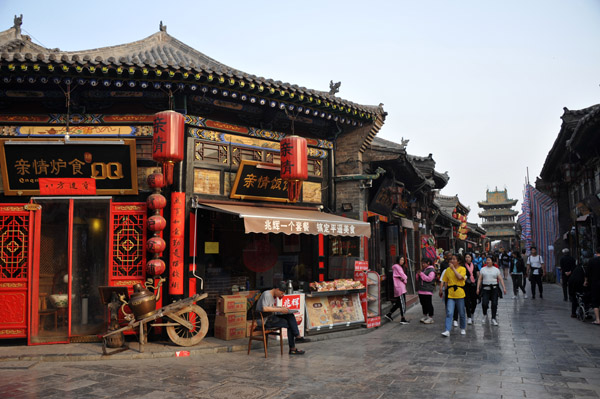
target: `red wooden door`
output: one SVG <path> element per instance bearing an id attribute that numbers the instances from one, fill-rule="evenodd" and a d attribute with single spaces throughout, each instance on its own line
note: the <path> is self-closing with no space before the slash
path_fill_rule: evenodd
<path id="1" fill-rule="evenodd" d="M 35 230 L 34 226 L 38 210 L 26 211 L 23 204 L 2 204 L 0 208 L 0 310 L 0 338 L 26 338 L 28 333 L 29 299 L 28 291 L 32 277 L 32 267 L 34 259 L 32 242 Z"/>

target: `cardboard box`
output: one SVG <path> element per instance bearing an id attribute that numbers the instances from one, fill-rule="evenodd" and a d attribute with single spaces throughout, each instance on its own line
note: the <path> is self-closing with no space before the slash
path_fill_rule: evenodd
<path id="1" fill-rule="evenodd" d="M 217 314 L 238 313 L 247 311 L 247 297 L 244 295 L 223 295 L 218 298 L 217 305 Z"/>
<path id="2" fill-rule="evenodd" d="M 246 319 L 246 312 L 228 313 L 216 316 L 214 326 L 214 334 L 216 338 L 227 340 L 237 339 L 246 337 L 247 324 Z"/>
<path id="3" fill-rule="evenodd" d="M 246 327 L 245 325 L 229 327 L 224 324 L 220 325 L 215 324 L 214 333 L 216 338 L 224 340 L 231 340 L 245 338 L 246 336 Z"/>
<path id="4" fill-rule="evenodd" d="M 228 313 L 221 315 L 217 315 L 215 319 L 215 325 L 225 325 L 229 327 L 240 326 L 246 326 L 246 312 L 239 312 L 237 313 Z"/>

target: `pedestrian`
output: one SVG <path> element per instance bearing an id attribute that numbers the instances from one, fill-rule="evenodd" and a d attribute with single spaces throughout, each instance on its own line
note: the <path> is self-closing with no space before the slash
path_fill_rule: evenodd
<path id="1" fill-rule="evenodd" d="M 560 265 L 562 282 L 563 294 L 564 301 L 568 301 L 568 282 L 570 278 L 571 273 L 572 273 L 576 266 L 576 260 L 571 256 L 568 248 L 564 248 L 562 251 L 563 255 L 560 260 Z"/>
<path id="2" fill-rule="evenodd" d="M 450 251 L 444 251 L 443 255 L 443 259 L 440 265 L 439 271 L 441 275 L 449 265 L 449 263 L 451 255 Z"/>
<path id="3" fill-rule="evenodd" d="M 446 309 L 445 330 L 442 334 L 445 338 L 449 336 L 452 325 L 454 310 L 457 307 L 460 318 L 460 334 L 465 336 L 466 332 L 465 301 L 464 302 L 465 292 L 464 288 L 466 276 L 466 271 L 465 267 L 461 265 L 462 259 L 460 255 L 456 254 L 451 256 L 450 262 L 448 267 L 442 278 L 447 287 L 448 295 L 448 300 Z"/>
<path id="4" fill-rule="evenodd" d="M 465 255 L 465 260 L 464 265 L 466 270 L 465 293 L 465 304 L 467 320 L 467 324 L 470 325 L 473 323 L 472 318 L 474 317 L 476 306 L 477 306 L 478 296 L 476 292 L 477 281 L 478 279 L 479 271 L 472 260 L 472 256 L 469 254 Z"/>
<path id="5" fill-rule="evenodd" d="M 477 250 L 473 259 L 473 263 L 477 266 L 477 270 L 481 270 L 482 266 L 483 267 L 484 262 L 484 258 Z"/>
<path id="6" fill-rule="evenodd" d="M 445 268 L 440 277 L 440 291 L 439 289 L 440 298 L 443 298 L 444 303 L 446 310 L 447 308 L 448 298 L 448 294 L 447 285 L 443 280 L 445 274 L 448 269 L 449 268 Z M 458 327 L 458 309 L 459 308 L 455 307 L 453 315 L 453 325 L 454 327 Z"/>
<path id="7" fill-rule="evenodd" d="M 401 318 L 400 324 L 407 324 L 410 322 L 405 318 L 406 302 L 406 293 L 407 291 L 406 286 L 408 278 L 403 269 L 405 262 L 404 256 L 400 256 L 396 258 L 396 263 L 392 267 L 393 274 L 394 296 L 393 305 L 391 309 L 384 317 L 391 322 L 393 319 L 392 314 L 398 309 L 400 310 Z"/>
<path id="8" fill-rule="evenodd" d="M 576 266 L 569 277 L 568 285 L 569 291 L 569 295 L 571 302 L 571 317 L 576 318 L 577 316 L 576 311 L 578 307 L 578 303 L 577 296 L 578 293 L 585 295 L 588 289 L 586 279 L 587 281 L 587 265 L 580 264 Z"/>
<path id="9" fill-rule="evenodd" d="M 498 325 L 497 318 L 498 296 L 499 292 L 498 291 L 499 286 L 502 286 L 502 290 L 506 295 L 506 290 L 502 273 L 499 269 L 494 266 L 492 257 L 486 257 L 486 266 L 480 272 L 477 287 L 477 294 L 482 296 L 482 306 L 483 316 L 482 323 L 486 323 L 488 319 L 487 313 L 490 299 L 492 303 L 492 325 L 496 326 Z"/>
<path id="10" fill-rule="evenodd" d="M 533 246 L 530 249 L 531 252 L 527 259 L 527 275 L 529 276 L 531 287 L 532 298 L 534 301 L 536 294 L 536 286 L 540 287 L 539 288 L 540 299 L 543 299 L 543 286 L 542 281 L 545 274 L 545 266 L 544 261 L 542 256 L 537 254 L 537 247 Z"/>
<path id="11" fill-rule="evenodd" d="M 513 285 L 513 299 L 517 299 L 519 288 L 523 292 L 524 298 L 527 299 L 526 288 L 525 288 L 523 276 L 525 272 L 525 265 L 520 253 L 521 252 L 514 250 L 511 259 L 512 263 L 510 268 L 510 272 Z"/>
<path id="12" fill-rule="evenodd" d="M 588 262 L 588 271 L 586 284 L 590 287 L 591 297 L 591 305 L 594 311 L 595 319 L 592 323 L 596 325 L 600 325 L 600 247 L 596 248 L 594 257 Z"/>
<path id="13" fill-rule="evenodd" d="M 433 320 L 434 310 L 432 301 L 433 291 L 435 287 L 435 281 L 436 273 L 432 259 L 426 258 L 423 259 L 421 269 L 416 277 L 417 283 L 417 290 L 419 299 L 424 317 L 420 321 L 426 324 L 431 324 L 435 321 Z"/>
<path id="14" fill-rule="evenodd" d="M 498 263 L 502 271 L 503 275 L 503 279 L 505 280 L 507 279 L 510 266 L 510 257 L 503 247 L 500 247 L 500 252 L 498 258 Z"/>
<path id="15" fill-rule="evenodd" d="M 523 274 L 523 286 L 526 290 L 527 280 L 527 270 L 525 270 L 525 272 Z M 524 247 L 521 251 L 521 257 L 525 263 L 525 260 L 527 256 L 527 251 Z"/>

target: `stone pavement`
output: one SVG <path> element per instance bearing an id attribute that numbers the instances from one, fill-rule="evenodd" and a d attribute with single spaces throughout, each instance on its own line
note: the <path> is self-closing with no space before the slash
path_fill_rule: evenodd
<path id="1" fill-rule="evenodd" d="M 570 318 L 569 304 L 562 301 L 562 291 L 558 285 L 545 285 L 545 299 L 511 299 L 511 292 L 500 301 L 499 327 L 481 323 L 481 310 L 478 306 L 476 324 L 467 327 L 467 336 L 461 336 L 455 328 L 449 338 L 443 338 L 443 303 L 435 298 L 435 325 L 419 324 L 420 305 L 407 312 L 412 321 L 408 326 L 394 321 L 366 334 L 364 329 L 354 331 L 355 335 L 301 344 L 308 354 L 302 356 L 281 355 L 275 350 L 271 351 L 268 359 L 264 359 L 261 349 L 254 349 L 248 357 L 245 352 L 197 352 L 188 357 L 170 357 L 74 362 L 44 362 L 29 360 L 0 362 L 0 397 L 89 398 L 126 397 L 137 398 L 283 398 L 298 399 L 321 398 L 398 398 L 407 397 L 430 398 L 599 398 L 600 391 L 600 327 Z M 171 352 L 182 348 L 168 347 Z"/>

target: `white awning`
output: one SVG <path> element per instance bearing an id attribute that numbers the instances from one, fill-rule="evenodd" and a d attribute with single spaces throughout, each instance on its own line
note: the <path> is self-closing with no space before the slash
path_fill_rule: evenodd
<path id="1" fill-rule="evenodd" d="M 235 214 L 244 219 L 245 233 L 271 233 L 292 235 L 293 234 L 307 234 L 316 235 L 320 234 L 334 236 L 361 236 L 370 237 L 371 228 L 369 223 L 314 210 L 289 209 L 264 206 L 253 206 L 207 203 L 200 203 L 201 208 Z"/>

